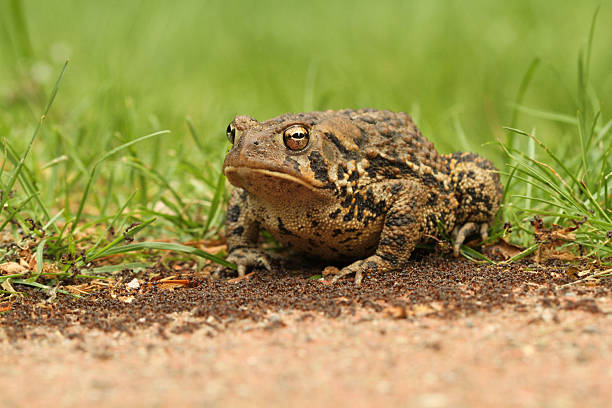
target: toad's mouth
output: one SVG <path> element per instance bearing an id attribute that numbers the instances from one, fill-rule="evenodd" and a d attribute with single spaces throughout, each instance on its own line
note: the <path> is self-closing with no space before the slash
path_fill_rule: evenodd
<path id="1" fill-rule="evenodd" d="M 243 166 L 225 166 L 224 173 L 232 185 L 243 188 L 248 191 L 255 194 L 259 193 L 288 195 L 296 193 L 296 189 L 300 190 L 305 189 L 318 195 L 327 195 L 328 190 L 324 189 L 322 185 L 313 185 L 312 180 L 306 180 L 300 177 L 282 172 L 268 169 Z"/>

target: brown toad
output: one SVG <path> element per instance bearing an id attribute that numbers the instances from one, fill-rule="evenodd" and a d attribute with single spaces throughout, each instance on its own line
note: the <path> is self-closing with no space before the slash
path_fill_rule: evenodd
<path id="1" fill-rule="evenodd" d="M 439 154 L 431 142 L 425 139 L 407 114 L 366 109 L 287 114 L 262 122 L 246 116 L 237 116 L 227 128 L 227 135 L 233 145 L 225 159 L 223 170 L 231 184 L 235 186 L 228 205 L 226 226 L 229 260 L 237 264 L 239 276 L 257 264 L 270 268 L 266 255 L 257 245 L 260 229 L 265 229 L 280 242 L 296 251 L 328 261 L 349 263 L 336 277 L 353 274 L 358 285 L 369 270 L 387 271 L 399 268 L 407 262 L 416 244 L 438 234 L 440 224 L 453 233 L 455 254 L 468 235 L 478 231 L 485 238 L 488 227 L 499 207 L 502 189 L 497 172 L 490 161 L 472 153 Z"/>

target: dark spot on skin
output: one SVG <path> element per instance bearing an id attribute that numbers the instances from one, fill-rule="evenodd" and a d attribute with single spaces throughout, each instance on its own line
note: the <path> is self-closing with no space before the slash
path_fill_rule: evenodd
<path id="1" fill-rule="evenodd" d="M 389 263 L 394 267 L 398 265 L 398 261 L 396 257 L 393 255 L 389 253 L 378 253 L 377 251 L 378 256 L 380 256 L 380 258 Z"/>
<path id="2" fill-rule="evenodd" d="M 318 226 L 319 222 L 317 221 L 313 221 L 315 220 L 311 221 L 311 227 L 313 227 L 313 228 Z"/>
<path id="3" fill-rule="evenodd" d="M 334 229 L 332 232 L 332 237 L 335 237 L 341 234 L 342 232 L 342 230 L 340 229 Z"/>
<path id="4" fill-rule="evenodd" d="M 339 240 L 339 244 L 344 244 L 350 241 L 355 239 L 355 237 L 352 237 L 350 236 L 346 238 L 340 241 Z"/>
<path id="5" fill-rule="evenodd" d="M 477 162 L 483 159 L 476 155 L 478 154 L 467 152 L 463 153 L 465 152 L 458 151 L 451 154 L 451 159 L 455 159 L 458 163 L 473 162 Z"/>
<path id="6" fill-rule="evenodd" d="M 358 147 L 361 149 L 366 142 L 367 141 L 371 139 L 368 130 L 363 128 L 363 127 L 358 125 L 359 130 L 361 136 L 358 138 L 354 140 Z"/>
<path id="7" fill-rule="evenodd" d="M 443 228 L 446 230 L 448 230 L 449 229 L 448 220 L 449 213 L 444 211 L 440 211 L 438 215 L 438 223 L 445 227 Z"/>
<path id="8" fill-rule="evenodd" d="M 339 215 L 341 211 L 340 209 L 336 209 L 336 210 L 329 214 L 329 218 L 332 219 L 336 219 L 338 215 Z"/>
<path id="9" fill-rule="evenodd" d="M 432 207 L 436 205 L 438 201 L 438 194 L 434 192 L 430 192 L 428 195 L 428 200 L 426 205 L 430 207 Z"/>
<path id="10" fill-rule="evenodd" d="M 345 170 L 342 166 L 338 166 L 337 171 L 337 176 L 338 180 L 343 180 L 344 178 Z"/>
<path id="11" fill-rule="evenodd" d="M 401 183 L 396 183 L 391 186 L 391 194 L 396 195 L 394 194 L 398 194 L 401 190 L 402 192 L 403 187 Z"/>
<path id="12" fill-rule="evenodd" d="M 318 151 L 314 151 L 309 154 L 308 158 L 310 163 L 310 167 L 314 174 L 316 179 L 323 182 L 327 182 L 329 178 L 327 173 L 328 169 L 324 159 Z"/>
<path id="13" fill-rule="evenodd" d="M 227 219 L 228 221 L 233 223 L 237 222 L 241 213 L 241 210 L 239 205 L 235 205 L 228 208 L 227 215 Z"/>
<path id="14" fill-rule="evenodd" d="M 494 168 L 492 164 L 489 160 L 481 158 L 479 158 L 479 159 L 475 161 L 477 166 L 482 169 L 485 170 L 493 170 Z"/>
<path id="15" fill-rule="evenodd" d="M 376 124 L 376 119 L 362 116 L 360 119 L 365 122 L 371 124 Z"/>
<path id="16" fill-rule="evenodd" d="M 427 186 L 428 186 L 436 188 L 442 184 L 437 180 L 433 174 L 426 174 L 421 177 L 421 181 Z"/>
<path id="17" fill-rule="evenodd" d="M 353 248 L 349 246 L 344 248 L 344 254 L 349 254 L 349 258 L 350 258 L 350 254 L 353 252 Z"/>
<path id="18" fill-rule="evenodd" d="M 329 141 L 333 143 L 341 154 L 346 157 L 349 158 L 349 156 L 353 156 L 357 153 L 354 153 L 348 150 L 333 133 L 329 132 L 326 132 L 325 135 L 328 139 Z"/>
<path id="19" fill-rule="evenodd" d="M 331 190 L 337 193 L 337 185 L 332 182 L 330 182 L 320 188 L 324 189 Z"/>
<path id="20" fill-rule="evenodd" d="M 393 245 L 393 241 L 390 236 L 385 236 L 387 237 L 382 238 L 379 243 L 379 246 L 384 247 Z"/>
<path id="21" fill-rule="evenodd" d="M 299 164 L 296 160 L 288 156 L 287 156 L 284 161 L 284 165 L 287 166 L 292 166 L 296 173 L 300 174 L 301 173 L 300 169 Z"/>
<path id="22" fill-rule="evenodd" d="M 359 173 L 357 171 L 353 171 L 350 175 L 348 179 L 348 181 L 355 181 L 359 179 Z"/>
<path id="23" fill-rule="evenodd" d="M 242 235 L 244 231 L 244 227 L 243 226 L 239 226 L 237 227 L 231 231 L 231 235 L 234 236 L 240 236 Z"/>
<path id="24" fill-rule="evenodd" d="M 385 219 L 385 227 L 400 227 L 416 223 L 415 222 L 415 219 L 411 216 L 407 214 L 393 213 L 388 215 Z"/>
<path id="25" fill-rule="evenodd" d="M 430 229 L 435 231 L 437 229 L 438 221 L 438 214 L 431 214 L 426 217 L 426 221 L 427 225 Z"/>
<path id="26" fill-rule="evenodd" d="M 384 130 L 380 132 L 381 136 L 382 136 L 389 139 L 399 137 L 403 135 L 399 132 L 393 129 L 387 129 L 389 130 Z"/>
<path id="27" fill-rule="evenodd" d="M 404 161 L 395 159 L 386 158 L 379 154 L 376 154 L 373 158 L 369 159 L 369 166 L 366 170 L 370 178 L 374 178 L 379 175 L 389 179 L 395 179 L 400 178 L 402 174 L 417 177 L 419 175 L 407 165 Z"/>
<path id="28" fill-rule="evenodd" d="M 395 234 L 393 235 L 388 235 L 381 239 L 379 244 L 377 245 L 384 247 L 392 247 L 396 249 L 403 247 L 406 242 L 406 238 L 404 235 L 400 234 Z"/>
<path id="29" fill-rule="evenodd" d="M 279 217 L 277 218 L 278 224 L 278 229 L 282 234 L 289 235 L 293 235 L 293 233 L 285 227 L 283 222 L 281 218 Z"/>
<path id="30" fill-rule="evenodd" d="M 376 202 L 375 196 L 372 190 L 368 189 L 365 194 L 365 196 L 361 193 L 356 193 L 352 196 L 348 196 L 340 203 L 347 210 L 343 218 L 344 221 L 349 221 L 356 217 L 360 221 L 364 221 L 365 212 L 366 211 L 373 216 L 365 217 L 371 220 L 382 214 L 385 210 L 386 202 L 383 200 Z"/>
<path id="31" fill-rule="evenodd" d="M 369 272 L 377 272 L 378 268 L 378 266 L 375 262 L 371 261 L 367 261 L 366 263 L 365 261 L 365 266 Z"/>

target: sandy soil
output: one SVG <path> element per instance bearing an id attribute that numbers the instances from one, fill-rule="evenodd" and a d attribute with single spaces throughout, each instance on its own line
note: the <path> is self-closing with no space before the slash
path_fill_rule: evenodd
<path id="1" fill-rule="evenodd" d="M 610 281 L 562 286 L 574 278 L 561 264 L 538 268 L 526 263 L 509 267 L 476 267 L 469 263 L 428 256 L 416 261 L 414 269 L 392 276 L 373 276 L 359 289 L 347 281 L 334 286 L 308 278 L 308 274 L 259 274 L 234 283 L 192 279 L 192 284 L 167 290 L 147 284 L 144 276 L 138 289 L 127 287 L 133 276 L 117 280 L 114 290 L 107 290 L 90 299 L 76 301 L 62 297 L 51 302 L 36 296 L 10 304 L 11 309 L 0 316 L 0 380 L 4 386 L 1 406 L 338 406 L 374 406 L 461 407 L 466 406 L 605 407 L 612 398 L 612 302 Z"/>

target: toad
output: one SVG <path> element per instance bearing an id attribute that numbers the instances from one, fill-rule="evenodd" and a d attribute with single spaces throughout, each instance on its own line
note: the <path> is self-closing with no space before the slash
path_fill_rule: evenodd
<path id="1" fill-rule="evenodd" d="M 270 269 L 269 257 L 257 244 L 261 230 L 265 229 L 279 242 L 295 251 L 330 263 L 346 265 L 334 276 L 334 281 L 345 275 L 354 275 L 355 284 L 360 284 L 364 276 L 373 271 L 384 272 L 397 270 L 407 263 L 416 244 L 439 235 L 440 230 L 449 231 L 454 241 L 453 251 L 456 255 L 467 236 L 476 233 L 486 240 L 489 226 L 500 206 L 502 191 L 498 172 L 490 161 L 473 153 L 438 154 L 432 143 L 424 137 L 407 114 L 368 109 L 286 114 L 261 122 L 247 116 L 236 116 L 227 128 L 227 136 L 233 146 L 225 158 L 223 171 L 234 188 L 227 208 L 226 229 L 228 260 L 236 264 L 239 277 L 257 265 Z"/>

